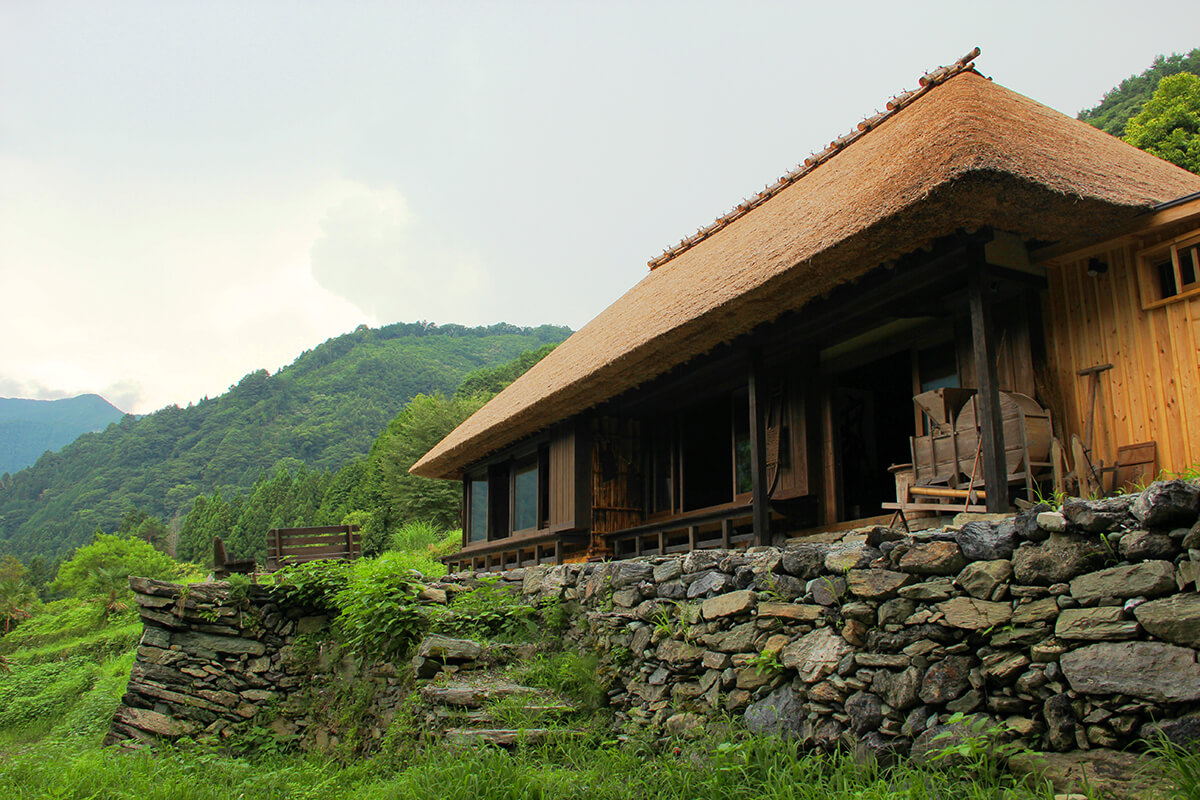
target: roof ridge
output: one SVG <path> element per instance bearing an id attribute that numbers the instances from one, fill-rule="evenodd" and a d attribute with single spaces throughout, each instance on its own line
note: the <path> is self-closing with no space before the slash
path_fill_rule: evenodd
<path id="1" fill-rule="evenodd" d="M 834 140 L 823 150 L 806 158 L 804 162 L 750 199 L 745 200 L 733 209 L 648 262 L 649 269 L 653 270 L 693 247 L 776 195 L 869 131 L 876 127 L 934 87 L 965 71 L 973 70 L 972 61 L 982 53 L 978 46 L 954 62 L 926 73 L 919 78 L 919 88 L 902 92 L 889 100 L 885 110 L 863 120 L 850 132 Z"/>

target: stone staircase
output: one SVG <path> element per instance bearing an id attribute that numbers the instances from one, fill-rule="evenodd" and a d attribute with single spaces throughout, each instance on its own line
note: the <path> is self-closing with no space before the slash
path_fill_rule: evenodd
<path id="1" fill-rule="evenodd" d="M 580 733 L 562 724 L 563 718 L 576 710 L 576 705 L 548 691 L 519 684 L 508 677 L 509 665 L 533 657 L 533 647 L 505 645 L 484 645 L 470 640 L 431 635 L 421 642 L 413 661 L 420 696 L 426 708 L 424 726 L 427 731 L 449 743 L 471 746 L 485 744 L 509 747 L 519 744 L 533 744 Z"/>

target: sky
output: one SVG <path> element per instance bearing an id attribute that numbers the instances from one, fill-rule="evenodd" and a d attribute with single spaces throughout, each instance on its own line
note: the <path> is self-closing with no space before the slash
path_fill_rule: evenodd
<path id="1" fill-rule="evenodd" d="M 644 276 L 651 258 L 799 164 L 929 71 L 980 46 L 977 68 L 1001 84 L 1070 115 L 1099 102 L 1106 91 L 1162 54 L 1200 47 L 1200 2 L 873 2 L 504 2 L 160 2 L 3 2 L 0 15 L 0 396 L 50 399 L 94 391 L 133 414 L 218 395 L 254 369 L 277 370 L 324 340 L 356 328 L 405 321 L 582 325 Z"/>

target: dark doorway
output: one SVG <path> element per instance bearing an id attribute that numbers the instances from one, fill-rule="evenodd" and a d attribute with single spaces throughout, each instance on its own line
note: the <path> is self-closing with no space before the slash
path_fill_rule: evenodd
<path id="1" fill-rule="evenodd" d="M 688 410 L 682 415 L 681 430 L 683 485 L 683 507 L 685 511 L 727 503 L 733 501 L 733 461 L 731 457 L 732 435 L 729 397 L 727 395 Z"/>
<path id="2" fill-rule="evenodd" d="M 909 351 L 906 350 L 833 374 L 833 414 L 841 490 L 841 507 L 838 512 L 838 520 L 851 520 L 882 514 L 881 504 L 895 499 L 895 481 L 888 469 L 891 465 L 911 461 L 909 440 L 914 431 L 912 362 Z"/>

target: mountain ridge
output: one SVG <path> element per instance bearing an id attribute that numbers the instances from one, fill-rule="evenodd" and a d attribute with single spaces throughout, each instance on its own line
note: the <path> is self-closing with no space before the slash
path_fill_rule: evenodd
<path id="1" fill-rule="evenodd" d="M 74 441 L 79 435 L 99 431 L 124 417 L 125 413 L 98 394 L 86 393 L 72 397 L 50 400 L 0 397 L 0 474 L 15 472 L 32 465 L 45 451 L 57 451 Z"/>
<path id="2" fill-rule="evenodd" d="M 38 554 L 54 558 L 87 541 L 95 529 L 114 530 L 133 507 L 167 520 L 187 512 L 196 497 L 214 492 L 245 492 L 259 476 L 283 464 L 332 471 L 367 453 L 373 441 L 410 399 L 419 394 L 452 393 L 468 372 L 509 362 L 523 352 L 562 341 L 571 329 L 556 326 L 520 327 L 504 323 L 478 328 L 418 322 L 357 329 L 319 344 L 273 374 L 263 370 L 251 372 L 223 394 L 183 408 L 172 405 L 140 418 L 127 415 L 101 432 L 84 434 L 58 453 L 44 453 L 35 464 L 10 476 L 0 490 L 0 550 L 25 558 Z"/>

